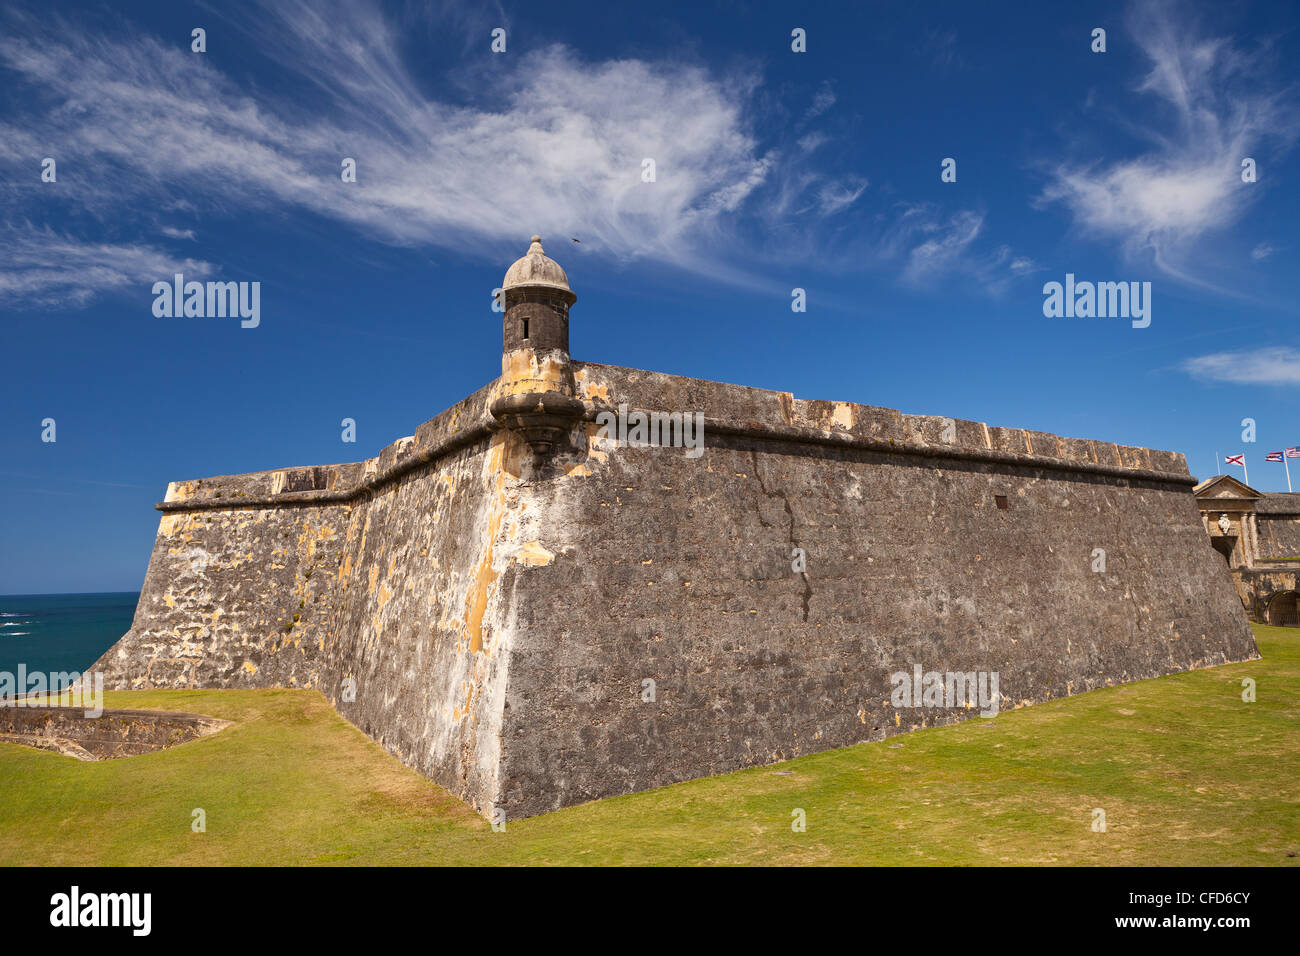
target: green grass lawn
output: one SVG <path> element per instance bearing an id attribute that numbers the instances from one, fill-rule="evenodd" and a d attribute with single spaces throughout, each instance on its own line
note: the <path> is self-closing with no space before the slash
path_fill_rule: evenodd
<path id="1" fill-rule="evenodd" d="M 94 763 L 0 742 L 0 865 L 263 864 L 957 864 L 1239 865 L 1300 863 L 1300 630 L 1255 627 L 1263 660 L 1140 682 L 947 726 L 511 822 L 501 833 L 445 792 L 402 765 L 338 716 L 319 693 L 302 691 L 161 691 L 108 693 L 108 707 L 154 708 L 211 714 L 237 723 L 212 736 L 149 755 Z M 192 809 L 206 810 L 206 833 L 191 832 Z M 1257 702 L 1241 701 L 1244 677 L 1257 681 Z M 791 831 L 793 809 L 806 811 L 807 832 Z M 1092 831 L 1093 808 L 1105 809 L 1106 833 Z"/>

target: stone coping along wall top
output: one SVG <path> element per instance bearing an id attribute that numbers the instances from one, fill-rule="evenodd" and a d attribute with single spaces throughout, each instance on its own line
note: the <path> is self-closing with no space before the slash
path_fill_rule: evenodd
<path id="1" fill-rule="evenodd" d="M 1286 516 L 1300 516 L 1300 493 L 1282 493 L 1266 493 L 1256 503 L 1256 512 L 1260 514 Z"/>
<path id="2" fill-rule="evenodd" d="M 886 452 L 1093 473 L 1193 486 L 1183 454 L 942 417 L 903 414 L 893 409 L 843 402 L 798 399 L 787 393 L 603 364 L 572 362 L 579 397 L 583 402 L 587 421 L 622 404 L 637 410 L 704 414 L 706 443 L 709 433 L 853 447 Z M 325 505 L 351 501 L 382 486 L 414 468 L 488 436 L 498 425 L 488 410 L 497 386 L 495 381 L 418 427 L 414 435 L 393 441 L 375 457 L 360 462 L 282 468 L 268 471 L 171 482 L 157 509 L 166 512 L 290 505 Z"/>

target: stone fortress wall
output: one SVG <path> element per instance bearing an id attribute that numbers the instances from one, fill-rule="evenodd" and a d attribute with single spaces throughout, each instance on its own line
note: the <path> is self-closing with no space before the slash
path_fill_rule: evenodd
<path id="1" fill-rule="evenodd" d="M 1257 503 L 1256 514 L 1260 554 L 1271 559 L 1300 561 L 1300 494 L 1273 493 L 1265 496 Z"/>
<path id="2" fill-rule="evenodd" d="M 892 708 L 889 675 L 900 670 L 999 672 L 1002 708 L 1040 702 L 1103 686 L 1259 656 L 1231 578 L 1206 538 L 1182 455 L 852 404 L 801 400 L 782 393 L 568 359 L 568 281 L 534 241 L 521 293 L 507 310 L 503 377 L 364 462 L 178 482 L 171 484 L 132 630 L 96 664 L 110 687 L 312 687 L 396 756 L 488 815 L 498 807 L 513 818 L 967 718 L 978 711 Z M 705 453 L 621 444 L 599 432 L 596 417 L 623 404 L 633 410 L 704 413 Z M 562 308 L 546 313 L 546 294 L 563 295 Z M 806 554 L 806 570 L 793 570 L 794 548 Z"/>

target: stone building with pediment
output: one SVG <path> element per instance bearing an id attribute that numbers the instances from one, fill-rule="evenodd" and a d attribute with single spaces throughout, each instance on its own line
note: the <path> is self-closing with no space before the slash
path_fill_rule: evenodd
<path id="1" fill-rule="evenodd" d="M 1300 592 L 1300 493 L 1261 493 L 1229 475 L 1219 475 L 1199 483 L 1194 489 L 1203 523 L 1211 544 L 1228 565 L 1236 588 L 1250 619 L 1259 623 L 1286 626 L 1300 626 L 1298 599 Z"/>

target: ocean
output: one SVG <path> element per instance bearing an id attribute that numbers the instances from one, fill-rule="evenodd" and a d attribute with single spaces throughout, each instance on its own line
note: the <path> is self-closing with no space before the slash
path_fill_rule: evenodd
<path id="1" fill-rule="evenodd" d="M 139 596 L 138 592 L 0 596 L 0 671 L 16 673 L 19 663 L 24 664 L 27 672 L 64 672 L 85 670 L 129 630 Z"/>

